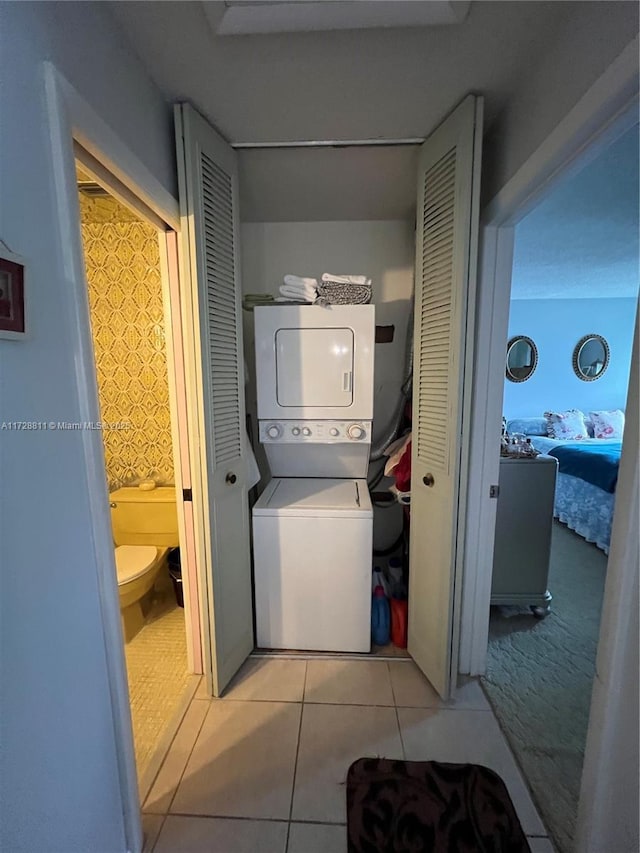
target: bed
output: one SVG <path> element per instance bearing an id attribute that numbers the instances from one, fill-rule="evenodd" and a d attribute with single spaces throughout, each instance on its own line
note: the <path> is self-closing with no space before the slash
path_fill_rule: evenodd
<path id="1" fill-rule="evenodd" d="M 538 451 L 558 458 L 559 463 L 554 506 L 554 516 L 584 538 L 608 554 L 609 548 L 621 445 L 620 440 L 586 438 L 579 442 L 559 440 L 537 435 L 530 435 L 531 442 Z"/>
<path id="2" fill-rule="evenodd" d="M 526 417 L 504 421 L 508 434 L 520 433 L 530 438 L 533 445 L 539 452 L 555 456 L 559 463 L 554 506 L 554 516 L 589 542 L 593 543 L 607 554 L 609 550 L 621 445 L 620 438 L 589 438 L 561 440 L 547 436 L 547 420 L 543 417 Z M 594 423 L 587 417 L 584 424 L 589 435 L 594 435 Z"/>

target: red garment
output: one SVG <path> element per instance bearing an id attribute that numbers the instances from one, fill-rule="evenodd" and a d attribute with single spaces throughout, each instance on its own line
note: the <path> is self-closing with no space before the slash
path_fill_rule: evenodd
<path id="1" fill-rule="evenodd" d="M 402 492 L 406 492 L 410 491 L 411 481 L 411 441 L 406 446 L 403 454 L 393 472 L 395 479 L 396 488 Z"/>

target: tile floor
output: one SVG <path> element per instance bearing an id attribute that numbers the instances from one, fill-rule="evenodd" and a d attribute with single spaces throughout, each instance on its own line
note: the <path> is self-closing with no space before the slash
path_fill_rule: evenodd
<path id="1" fill-rule="evenodd" d="M 145 625 L 133 639 L 125 645 L 125 651 L 136 760 L 139 784 L 143 785 L 154 760 L 156 752 L 182 703 L 193 677 L 188 673 L 184 610 L 176 605 L 174 594 L 168 578 L 157 581 L 154 593 L 154 600 Z"/>
<path id="2" fill-rule="evenodd" d="M 412 662 L 250 658 L 221 700 L 208 699 L 201 682 L 143 806 L 146 853 L 346 853 L 345 777 L 350 763 L 361 756 L 483 763 L 499 772 L 507 786 L 534 853 L 554 853 L 524 782 L 478 682 L 470 681 L 459 692 L 455 703 L 442 702 Z"/>

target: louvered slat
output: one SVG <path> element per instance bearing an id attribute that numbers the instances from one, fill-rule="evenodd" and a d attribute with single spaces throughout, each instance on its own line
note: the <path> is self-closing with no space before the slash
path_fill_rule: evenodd
<path id="1" fill-rule="evenodd" d="M 235 258 L 232 183 L 230 178 L 207 154 L 201 153 L 201 171 L 203 202 L 202 208 L 208 306 L 211 407 L 212 411 L 214 459 L 216 466 L 241 456 L 241 426 L 238 371 L 237 303 L 235 293 Z"/>
<path id="2" fill-rule="evenodd" d="M 419 341 L 418 394 L 421 426 L 418 430 L 416 448 L 419 459 L 434 468 L 448 469 L 450 392 L 449 383 L 449 341 L 451 332 L 455 186 L 456 168 L 456 155 L 453 149 L 448 152 L 425 173 L 422 217 L 423 259 L 420 287 L 422 328 Z"/>

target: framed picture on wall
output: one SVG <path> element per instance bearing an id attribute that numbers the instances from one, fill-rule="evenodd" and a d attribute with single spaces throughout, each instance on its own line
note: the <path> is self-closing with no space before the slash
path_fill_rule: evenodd
<path id="1" fill-rule="evenodd" d="M 0 338 L 7 339 L 21 339 L 25 334 L 25 284 L 24 265 L 19 257 L 0 247 Z"/>

